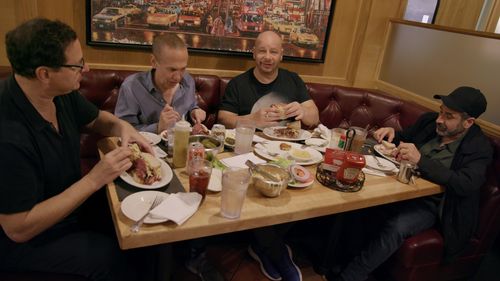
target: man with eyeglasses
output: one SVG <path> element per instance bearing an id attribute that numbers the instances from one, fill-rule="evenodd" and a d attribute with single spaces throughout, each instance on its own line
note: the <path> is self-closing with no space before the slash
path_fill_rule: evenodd
<path id="1" fill-rule="evenodd" d="M 89 70 L 83 59 L 82 48 L 74 30 L 63 22 L 37 18 L 27 21 L 6 34 L 6 51 L 14 74 L 0 83 L 0 176 L 0 271 L 30 271 L 64 273 L 83 276 L 92 280 L 138 280 L 139 276 L 135 266 L 119 248 L 115 239 L 102 233 L 88 229 L 80 220 L 81 207 L 88 198 L 131 167 L 129 142 L 134 141 L 148 151 L 152 151 L 150 145 L 131 125 L 104 111 L 99 110 L 78 93 L 83 73 Z M 80 170 L 80 131 L 96 132 L 106 136 L 121 136 L 122 146 L 106 154 L 89 173 L 82 177 Z M 139 277 L 152 279 L 145 272 L 153 272 L 145 266 Z M 148 256 L 138 255 L 141 260 Z M 102 213 L 108 209 L 103 206 Z"/>
<path id="2" fill-rule="evenodd" d="M 115 110 L 115 115 L 133 125 L 137 130 L 155 133 L 159 133 L 171 127 L 184 116 L 189 121 L 193 123 L 200 123 L 206 119 L 206 112 L 198 107 L 195 92 L 195 83 L 191 75 L 186 71 L 188 60 L 188 52 L 185 42 L 175 34 L 162 34 L 154 37 L 153 42 L 151 60 L 152 67 L 150 71 L 137 73 L 127 77 L 120 87 L 119 94 Z"/>

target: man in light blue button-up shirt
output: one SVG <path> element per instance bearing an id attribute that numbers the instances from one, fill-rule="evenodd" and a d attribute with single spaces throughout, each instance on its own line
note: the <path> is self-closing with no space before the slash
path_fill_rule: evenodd
<path id="1" fill-rule="evenodd" d="M 188 50 L 183 40 L 174 34 L 162 34 L 154 38 L 153 45 L 153 53 L 151 57 L 152 70 L 134 74 L 126 78 L 121 86 L 114 114 L 133 125 L 137 130 L 158 133 L 170 127 L 184 116 L 190 121 L 197 123 L 204 121 L 206 117 L 205 111 L 197 107 L 194 79 L 186 71 L 188 59 Z"/>

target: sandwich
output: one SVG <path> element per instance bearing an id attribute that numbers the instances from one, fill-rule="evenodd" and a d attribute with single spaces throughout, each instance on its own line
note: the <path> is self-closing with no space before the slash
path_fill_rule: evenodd
<path id="1" fill-rule="evenodd" d="M 379 147 L 381 151 L 381 153 L 387 156 L 392 156 L 393 152 L 396 150 L 396 146 L 394 143 L 388 142 L 384 140 L 382 141 L 382 145 Z"/>
<path id="2" fill-rule="evenodd" d="M 132 151 L 130 158 L 132 162 L 132 166 L 127 172 L 136 182 L 141 184 L 150 185 L 157 181 L 161 180 L 161 164 L 160 160 L 156 158 L 150 153 L 142 152 L 137 144 L 134 143 L 129 146 Z"/>
<path id="3" fill-rule="evenodd" d="M 273 109 L 279 114 L 279 118 L 282 120 L 287 119 L 286 112 L 285 108 L 286 104 L 279 103 L 281 104 L 272 104 L 271 107 Z"/>

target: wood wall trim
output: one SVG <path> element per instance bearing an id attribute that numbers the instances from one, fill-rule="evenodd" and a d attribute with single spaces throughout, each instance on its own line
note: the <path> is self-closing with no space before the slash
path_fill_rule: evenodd
<path id="1" fill-rule="evenodd" d="M 428 24 L 405 20 L 393 18 L 389 21 L 392 23 L 398 23 L 407 25 L 416 26 L 424 28 L 444 31 L 464 34 L 469 35 L 478 36 L 487 38 L 500 39 L 500 34 L 494 34 L 496 33 L 478 31 L 459 28 L 440 25 L 432 24 Z"/>
<path id="2" fill-rule="evenodd" d="M 500 16 L 500 2 L 499 0 L 495 0 L 495 1 L 491 10 L 491 12 L 489 16 L 485 31 L 490 32 L 494 32 Z"/>
<path id="3" fill-rule="evenodd" d="M 441 103 L 424 97 L 394 85 L 378 79 L 375 83 L 376 89 L 380 90 L 387 93 L 402 99 L 414 102 L 418 104 L 431 109 L 435 111 L 439 111 Z M 486 134 L 498 138 L 500 137 L 500 126 L 490 122 L 480 119 L 479 118 L 476 122 L 483 130 Z"/>
<path id="4" fill-rule="evenodd" d="M 299 75 L 305 82 L 318 83 L 332 85 L 353 86 L 348 80 L 343 77 L 332 77 L 309 75 Z M 93 68 L 97 69 L 118 70 L 141 71 L 146 71 L 152 67 L 148 65 L 132 65 L 112 64 L 108 64 L 88 63 L 88 65 L 91 69 Z M 202 68 L 188 68 L 188 72 L 195 74 L 206 74 L 215 75 L 221 77 L 234 77 L 244 72 L 244 71 L 223 70 Z"/>

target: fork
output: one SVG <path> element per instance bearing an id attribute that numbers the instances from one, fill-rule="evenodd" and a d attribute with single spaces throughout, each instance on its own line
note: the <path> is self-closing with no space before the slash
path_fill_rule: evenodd
<path id="1" fill-rule="evenodd" d="M 372 153 L 372 155 L 375 160 L 378 167 L 383 169 L 388 167 L 385 166 L 385 165 L 381 163 L 379 159 L 369 147 L 368 150 L 371 155 Z"/>
<path id="2" fill-rule="evenodd" d="M 142 225 L 145 219 L 149 214 L 151 210 L 158 206 L 163 200 L 163 197 L 158 195 L 156 195 L 153 202 L 152 203 L 149 207 L 146 213 L 130 227 L 131 232 L 135 233 L 139 232 L 140 228 Z"/>

